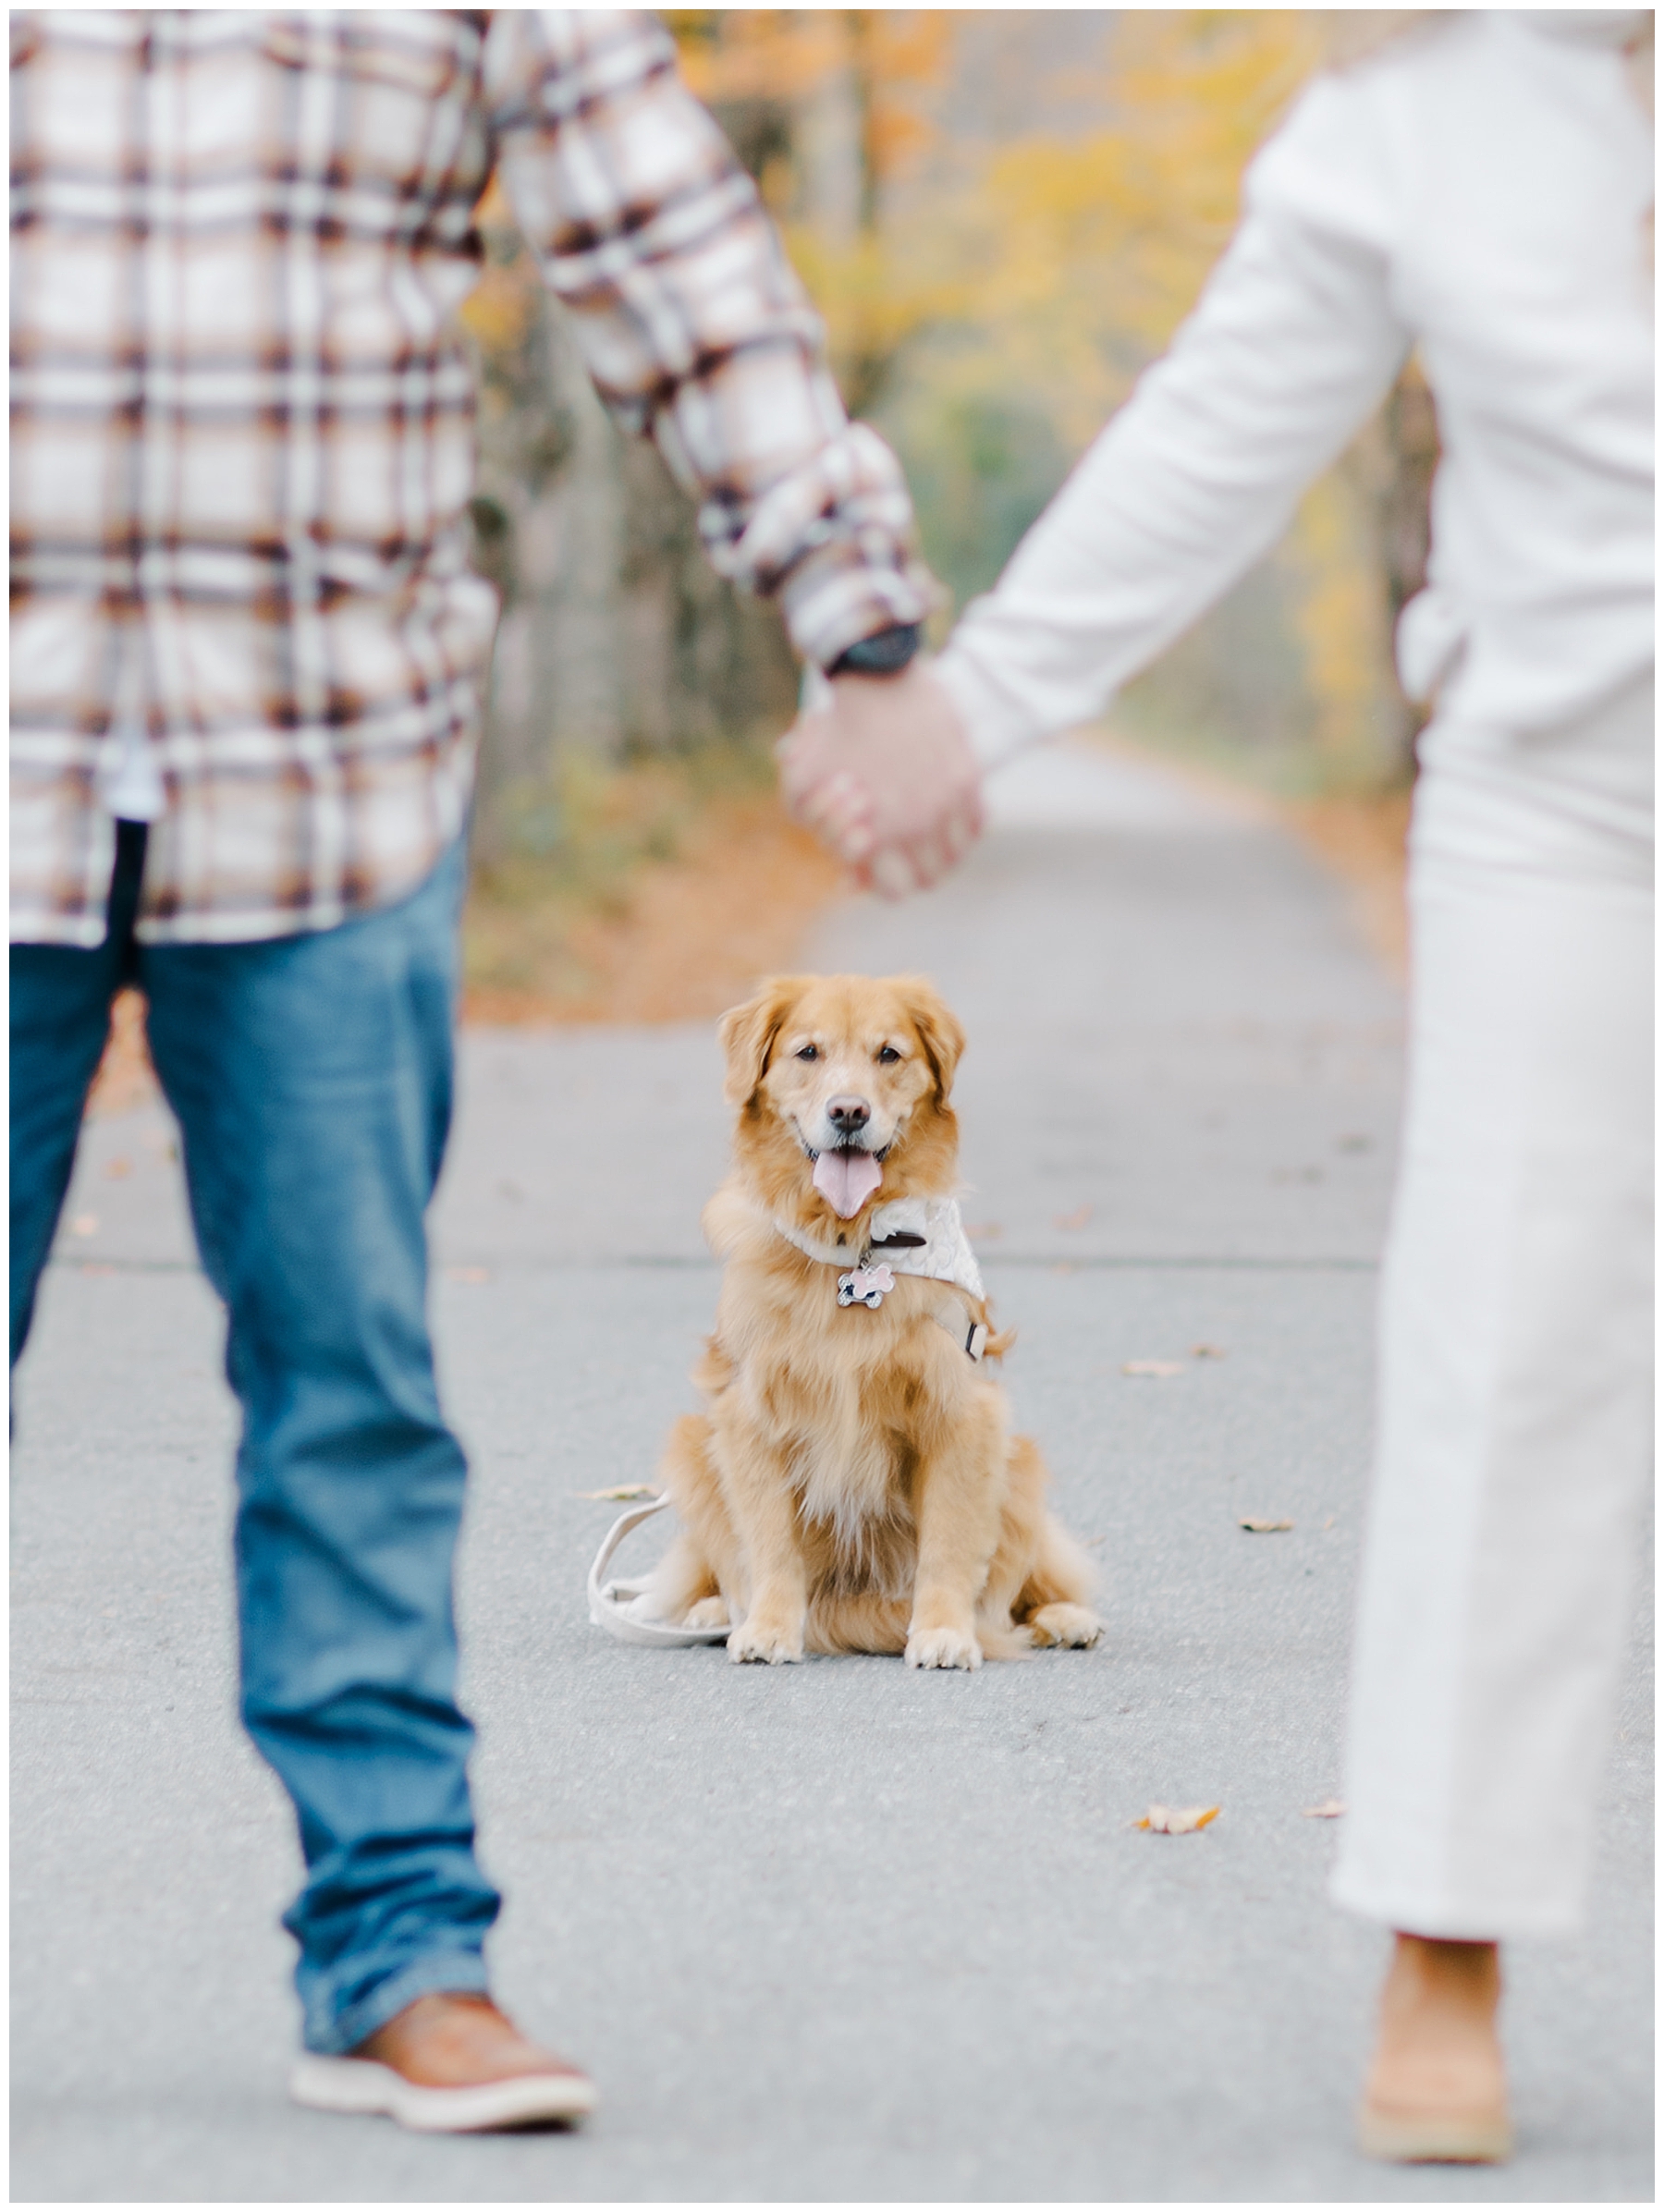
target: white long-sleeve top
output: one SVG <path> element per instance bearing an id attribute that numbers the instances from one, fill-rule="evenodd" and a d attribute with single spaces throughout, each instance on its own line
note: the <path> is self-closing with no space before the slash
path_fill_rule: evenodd
<path id="1" fill-rule="evenodd" d="M 1459 15 L 1408 33 L 1364 65 L 1315 79 L 1245 174 L 1242 225 L 1167 357 L 1151 369 L 1017 550 L 993 593 L 972 603 L 937 665 L 985 764 L 1090 718 L 1274 544 L 1306 484 L 1344 448 L 1417 343 L 1438 409 L 1443 456 L 1435 484 L 1429 586 L 1400 625 L 1400 668 L 1419 695 L 1450 672 L 1440 704 L 1465 718 L 1528 729 L 1568 719 L 1644 669 L 1653 655 L 1653 363 L 1650 274 L 1651 131 L 1618 46 L 1642 18 L 1636 11 L 1511 11 Z"/>

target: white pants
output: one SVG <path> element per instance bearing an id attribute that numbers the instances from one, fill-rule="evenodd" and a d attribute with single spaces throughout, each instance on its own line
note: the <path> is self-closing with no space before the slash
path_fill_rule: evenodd
<path id="1" fill-rule="evenodd" d="M 1566 1932 L 1580 1925 L 1651 1460 L 1652 687 L 1650 675 L 1573 728 L 1525 735 L 1437 722 L 1425 736 L 1410 849 L 1413 984 L 1407 1128 L 1381 1291 L 1379 1448 L 1365 1539 L 1352 1699 L 1345 1826 L 1331 1893 L 1340 1903 L 1409 1933 L 1475 1939 Z"/>

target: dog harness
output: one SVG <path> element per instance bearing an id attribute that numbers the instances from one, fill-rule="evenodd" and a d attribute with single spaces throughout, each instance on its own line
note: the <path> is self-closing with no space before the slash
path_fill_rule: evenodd
<path id="1" fill-rule="evenodd" d="M 777 1217 L 772 1222 L 776 1231 L 812 1260 L 846 1270 L 838 1277 L 838 1302 L 841 1307 L 860 1303 L 875 1311 L 895 1286 L 896 1274 L 911 1275 L 947 1283 L 980 1301 L 984 1295 L 982 1276 L 963 1227 L 959 1202 L 953 1198 L 900 1199 L 874 1210 L 865 1240 L 852 1268 L 847 1248 L 828 1246 Z M 932 1315 L 959 1343 L 973 1363 L 982 1360 L 989 1331 L 956 1297 L 938 1300 Z"/>

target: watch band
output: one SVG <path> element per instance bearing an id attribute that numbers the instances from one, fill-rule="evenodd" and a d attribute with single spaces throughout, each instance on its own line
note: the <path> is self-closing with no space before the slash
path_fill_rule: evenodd
<path id="1" fill-rule="evenodd" d="M 917 653 L 923 640 L 923 625 L 914 623 L 891 626 L 846 648 L 826 670 L 828 677 L 850 673 L 868 675 L 890 675 L 906 666 Z"/>

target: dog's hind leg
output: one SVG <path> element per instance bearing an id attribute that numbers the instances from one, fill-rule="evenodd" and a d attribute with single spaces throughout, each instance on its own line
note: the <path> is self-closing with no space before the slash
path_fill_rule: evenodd
<path id="1" fill-rule="evenodd" d="M 1023 1519 L 1030 1549 L 1017 1587 L 1010 1598 L 1010 1615 L 1035 1646 L 1089 1647 L 1100 1639 L 1104 1626 L 1091 1605 L 1097 1579 L 1092 1561 L 1043 1502 L 1048 1477 L 1037 1446 L 1031 1437 L 1012 1438 L 1010 1464 L 1013 1509 Z"/>
<path id="2" fill-rule="evenodd" d="M 1095 1611 L 1084 1606 L 1058 1601 L 1035 1608 L 1025 1624 L 1034 1645 L 1086 1649 L 1099 1643 L 1104 1632 L 1104 1623 Z"/>
<path id="3" fill-rule="evenodd" d="M 703 1415 L 691 1414 L 679 1418 L 671 1430 L 660 1468 L 661 1483 L 684 1525 L 652 1573 L 643 1593 L 642 1608 L 653 1618 L 691 1627 L 715 1627 L 740 1617 L 725 1593 L 724 1569 L 736 1572 L 730 1556 L 735 1551 L 718 1482 L 708 1458 L 710 1425 Z"/>
<path id="4" fill-rule="evenodd" d="M 1014 1609 L 1017 1618 L 1024 1622 L 1035 1644 L 1083 1648 L 1095 1644 L 1102 1636 L 1104 1624 L 1089 1602 L 1096 1581 L 1088 1559 L 1074 1539 L 1048 1514 L 1043 1533 L 1041 1557 L 1018 1596 Z"/>
<path id="5" fill-rule="evenodd" d="M 1030 1437 L 1010 1437 L 1007 1456 L 1007 1485 L 1002 1507 L 1000 1536 L 977 1607 L 977 1635 L 987 1657 L 1022 1656 L 1034 1641 L 1027 1627 L 1014 1625 L 1013 1616 L 1035 1559 L 1046 1519 L 1045 1496 L 1049 1477 L 1037 1447 Z"/>
<path id="6" fill-rule="evenodd" d="M 639 1603 L 645 1618 L 692 1627 L 716 1626 L 728 1618 L 716 1577 L 700 1546 L 685 1530 L 678 1534 L 647 1580 Z"/>

